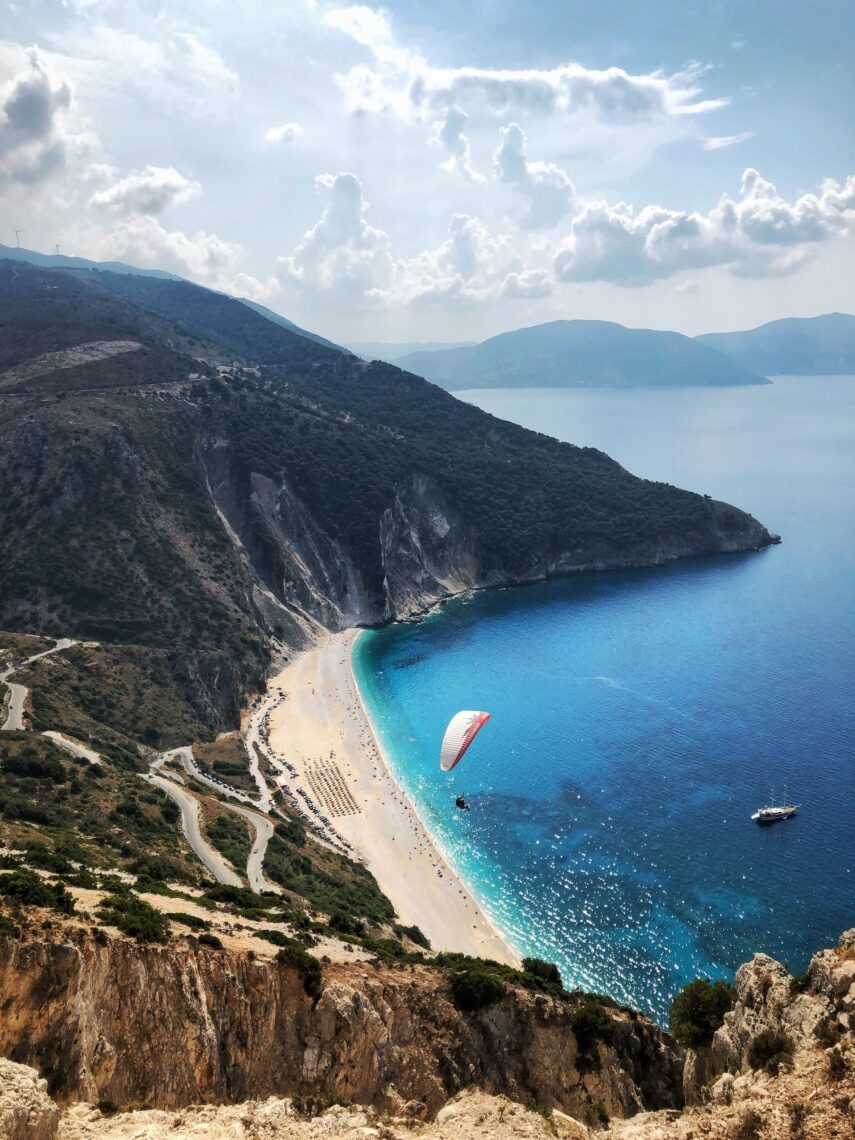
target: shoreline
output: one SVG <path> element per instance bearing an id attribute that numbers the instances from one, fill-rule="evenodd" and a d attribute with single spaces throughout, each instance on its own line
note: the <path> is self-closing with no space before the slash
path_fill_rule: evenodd
<path id="1" fill-rule="evenodd" d="M 283 783 L 309 791 L 335 829 L 361 857 L 393 905 L 401 924 L 419 926 L 435 950 L 456 951 L 518 965 L 519 956 L 491 922 L 431 835 L 414 804 L 398 782 L 376 736 L 353 671 L 351 651 L 361 630 L 349 630 L 323 637 L 317 644 L 300 654 L 268 682 L 268 692 L 281 692 L 284 697 L 271 708 L 268 719 L 268 744 L 275 756 L 291 765 L 297 775 L 282 778 Z"/>

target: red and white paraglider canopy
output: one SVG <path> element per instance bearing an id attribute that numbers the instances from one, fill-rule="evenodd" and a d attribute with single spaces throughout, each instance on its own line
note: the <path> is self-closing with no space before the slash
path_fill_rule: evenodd
<path id="1" fill-rule="evenodd" d="M 484 724 L 490 719 L 491 714 L 483 711 L 464 710 L 457 713 L 448 724 L 442 743 L 440 757 L 440 767 L 443 772 L 451 771 L 459 762 Z"/>

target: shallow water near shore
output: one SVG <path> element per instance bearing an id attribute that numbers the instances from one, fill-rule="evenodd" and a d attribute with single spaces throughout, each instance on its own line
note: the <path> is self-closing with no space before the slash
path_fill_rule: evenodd
<path id="1" fill-rule="evenodd" d="M 664 1019 L 675 989 L 698 974 L 723 976 L 761 949 L 801 972 L 812 954 L 855 923 L 855 766 L 852 693 L 855 622 L 851 537 L 855 532 L 855 377 L 779 378 L 772 387 L 651 391 L 482 391 L 463 394 L 489 412 L 577 443 L 601 447 L 633 472 L 711 494 L 749 510 L 783 537 L 783 545 L 758 554 L 706 558 L 649 570 L 573 577 L 523 588 L 477 594 L 448 603 L 421 623 L 366 632 L 356 642 L 353 663 L 365 704 L 398 779 L 486 911 L 519 950 L 558 962 L 566 983 L 607 993 Z M 462 707 L 488 709 L 494 715 L 453 777 L 438 772 L 439 742 L 447 719 Z M 748 817 L 786 782 L 801 811 L 793 821 L 761 830 Z M 456 812 L 453 798 L 464 791 L 473 809 Z"/>

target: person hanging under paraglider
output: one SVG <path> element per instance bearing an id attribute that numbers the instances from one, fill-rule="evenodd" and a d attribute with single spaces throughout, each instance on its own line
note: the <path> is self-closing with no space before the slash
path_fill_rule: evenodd
<path id="1" fill-rule="evenodd" d="M 440 754 L 440 769 L 447 773 L 455 768 L 484 724 L 491 719 L 490 714 L 484 711 L 464 710 L 455 715 L 448 724 L 442 742 Z M 470 805 L 466 802 L 464 794 L 459 794 L 454 801 L 457 809 L 466 811 L 470 810 Z"/>

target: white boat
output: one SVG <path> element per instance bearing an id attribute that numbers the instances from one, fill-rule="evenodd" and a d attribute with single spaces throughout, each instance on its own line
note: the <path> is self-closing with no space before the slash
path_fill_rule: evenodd
<path id="1" fill-rule="evenodd" d="M 751 815 L 751 819 L 761 825 L 767 825 L 792 818 L 797 812 L 799 806 L 785 803 L 781 805 L 775 805 L 774 789 L 768 806 L 761 807 Z M 787 792 L 785 787 L 784 800 L 787 800 Z"/>

